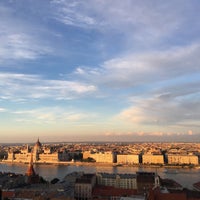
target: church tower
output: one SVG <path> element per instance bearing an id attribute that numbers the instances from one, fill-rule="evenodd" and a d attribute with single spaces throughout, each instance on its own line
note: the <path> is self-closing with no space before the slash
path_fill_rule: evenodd
<path id="1" fill-rule="evenodd" d="M 25 174 L 27 179 L 26 180 L 27 183 L 30 184 L 38 183 L 40 182 L 40 178 L 39 177 L 35 172 L 33 165 L 33 153 L 31 153 L 31 157 L 29 165 L 26 173 Z"/>
<path id="2" fill-rule="evenodd" d="M 26 177 L 27 175 L 28 177 L 36 175 L 33 167 L 33 155 L 31 152 L 31 159 L 26 173 Z"/>

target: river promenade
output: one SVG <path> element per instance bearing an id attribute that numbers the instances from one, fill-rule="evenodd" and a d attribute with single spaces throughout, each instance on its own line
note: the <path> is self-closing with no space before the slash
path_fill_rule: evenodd
<path id="1" fill-rule="evenodd" d="M 132 167 L 153 168 L 165 168 L 182 169 L 200 169 L 200 165 L 196 166 L 184 165 L 170 165 L 164 164 L 166 165 L 161 165 L 141 164 L 126 164 L 110 163 L 104 162 L 106 163 L 94 162 L 90 162 L 72 161 L 56 161 L 46 162 L 36 161 L 38 162 L 34 164 L 49 165 L 64 165 L 69 166 L 67 165 L 76 166 L 102 166 L 119 167 Z M 6 160 L 2 160 L 0 163 L 4 163 L 15 164 L 22 163 L 27 164 L 30 162 L 21 162 L 13 160 L 13 161 Z"/>

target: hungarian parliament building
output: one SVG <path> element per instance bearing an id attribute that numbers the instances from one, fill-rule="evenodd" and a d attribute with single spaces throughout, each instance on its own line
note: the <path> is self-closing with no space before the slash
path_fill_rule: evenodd
<path id="1" fill-rule="evenodd" d="M 20 162 L 29 163 L 31 156 L 33 157 L 33 161 L 34 163 L 38 162 L 47 163 L 52 163 L 62 161 L 68 161 L 69 159 L 69 154 L 65 151 L 53 151 L 53 149 L 51 148 L 47 148 L 43 147 L 38 138 L 37 143 L 36 141 L 35 145 L 31 148 L 28 144 L 25 149 L 20 150 L 20 152 L 13 152 L 15 151 L 8 152 L 8 156 L 7 161 L 16 162 Z"/>

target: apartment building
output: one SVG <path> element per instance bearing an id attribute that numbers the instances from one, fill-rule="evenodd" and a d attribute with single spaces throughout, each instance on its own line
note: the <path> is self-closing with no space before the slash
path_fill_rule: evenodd
<path id="1" fill-rule="evenodd" d="M 101 173 L 97 173 L 97 184 L 100 185 L 107 186 L 111 186 L 116 188 L 133 189 L 137 189 L 136 176 L 136 174 L 117 174 Z"/>
<path id="2" fill-rule="evenodd" d="M 75 199 L 88 200 L 92 199 L 92 192 L 94 187 L 96 183 L 96 178 L 95 174 L 83 174 L 83 176 L 81 177 L 76 179 L 75 186 L 74 195 Z"/>
<path id="3" fill-rule="evenodd" d="M 117 163 L 122 164 L 139 164 L 139 155 L 127 154 L 118 154 L 117 157 Z"/>
<path id="4" fill-rule="evenodd" d="M 91 153 L 87 151 L 85 152 L 83 152 L 83 158 L 89 158 L 89 157 L 94 159 L 96 162 L 103 163 L 112 163 L 116 162 L 117 158 L 116 154 L 115 153 L 110 151 L 104 152 Z"/>
<path id="5" fill-rule="evenodd" d="M 199 164 L 198 157 L 199 156 L 193 155 L 189 155 L 173 154 L 169 154 L 167 155 L 168 163 L 169 164 L 175 164 L 179 165 L 184 164 L 192 164 L 197 165 Z"/>
<path id="6" fill-rule="evenodd" d="M 151 154 L 146 154 L 142 155 L 142 163 L 145 164 L 164 164 L 164 156 L 160 154 L 155 154 L 157 155 Z"/>
<path id="7" fill-rule="evenodd" d="M 144 193 L 148 191 L 148 190 L 153 188 L 154 187 L 160 186 L 160 180 L 159 176 L 155 173 L 151 172 L 136 172 L 137 183 L 137 187 L 138 193 Z"/>

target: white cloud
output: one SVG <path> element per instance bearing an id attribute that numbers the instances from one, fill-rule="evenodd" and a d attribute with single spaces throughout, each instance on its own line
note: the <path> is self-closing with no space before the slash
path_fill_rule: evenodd
<path id="1" fill-rule="evenodd" d="M 198 56 L 200 53 L 200 44 L 198 43 L 186 46 L 178 47 L 174 47 L 170 49 L 162 51 L 154 51 L 143 53 L 131 54 L 118 58 L 114 58 L 110 60 L 105 61 L 100 68 L 78 67 L 74 73 L 79 77 L 94 82 L 103 86 L 118 88 L 127 88 L 136 86 L 141 85 L 145 85 L 151 83 L 160 82 L 173 79 L 187 75 L 200 73 L 200 67 L 199 69 L 200 62 Z"/>
<path id="2" fill-rule="evenodd" d="M 63 23 L 67 25 L 79 26 L 80 27 L 91 26 L 96 24 L 95 18 L 92 17 L 87 14 L 89 13 L 84 13 L 83 8 L 84 10 L 85 4 L 85 2 L 81 2 L 75 1 L 71 2 L 67 1 L 62 1 L 51 1 L 54 12 L 53 13 L 54 18 Z M 79 8 L 82 7 L 82 9 Z"/>
<path id="3" fill-rule="evenodd" d="M 42 36 L 45 31 L 41 31 L 40 25 L 32 24 L 28 23 L 24 18 L 17 14 L 17 8 L 10 6 L 4 6 L 0 3 L 0 16 L 1 20 L 0 27 L 0 44 L 1 42 L 0 51 L 0 63 L 5 63 L 14 61 L 19 60 L 33 60 L 45 55 L 53 54 L 53 50 L 43 36 Z"/>
<path id="4" fill-rule="evenodd" d="M 127 45 L 132 44 L 139 46 L 144 45 L 147 47 L 150 43 L 152 44 L 159 43 L 163 38 L 168 37 L 178 31 L 185 23 L 186 19 L 191 17 L 188 15 L 183 15 L 183 13 L 188 13 L 192 7 L 189 3 L 185 1 L 181 3 L 177 1 L 169 1 L 161 3 L 157 1 L 133 1 L 127 0 L 123 1 L 117 0 L 104 0 L 73 1 L 67 1 L 57 0 L 52 2 L 52 13 L 54 13 L 54 18 L 59 21 L 67 25 L 76 26 L 89 29 L 95 29 L 103 33 L 108 32 L 116 33 L 121 33 L 126 36 L 125 39 L 127 38 Z"/>
<path id="5" fill-rule="evenodd" d="M 76 70 L 75 75 L 83 79 L 96 84 L 98 88 L 102 88 L 102 93 L 107 96 L 112 95 L 113 98 L 128 102 L 130 106 L 122 110 L 117 117 L 133 124 L 132 126 L 147 126 L 166 127 L 175 126 L 180 128 L 193 126 L 198 127 L 200 116 L 200 107 L 198 103 L 200 99 L 199 86 L 200 62 L 198 58 L 200 53 L 200 44 L 197 43 L 186 46 L 178 47 L 174 47 L 166 51 L 160 51 L 132 54 L 119 58 L 112 59 L 107 61 L 102 64 L 101 68 L 80 67 Z M 114 94 L 112 88 L 116 89 Z M 96 74 L 92 72 L 96 70 Z M 124 94 L 126 95 L 124 99 Z"/>
<path id="6" fill-rule="evenodd" d="M 160 81 L 164 79 L 171 79 L 174 77 L 180 76 L 184 74 L 189 73 L 199 72 L 200 70 L 197 66 L 199 66 L 200 62 L 197 58 L 200 51 L 200 45 L 195 44 L 193 45 L 184 47 L 169 49 L 171 50 L 160 52 L 153 52 L 135 55 L 130 55 L 126 57 L 112 60 L 105 62 L 104 67 L 109 72 L 110 75 L 112 71 L 112 77 L 111 76 L 108 75 L 108 80 L 113 78 L 120 82 L 127 82 L 127 85 L 130 85 L 132 81 L 132 85 L 139 84 L 151 81 Z"/>
<path id="7" fill-rule="evenodd" d="M 6 109 L 1 107 L 0 108 L 0 112 L 6 112 Z"/>
<path id="8" fill-rule="evenodd" d="M 1 42 L 0 51 L 0 62 L 2 62 L 12 60 L 27 59 L 31 60 L 36 59 L 41 56 L 50 54 L 52 53 L 52 49 L 49 47 L 44 46 L 40 44 L 40 41 L 32 36 L 22 33 L 13 34 L 11 33 L 7 33 L 1 36 L 0 34 L 0 44 Z"/>
<path id="9" fill-rule="evenodd" d="M 200 98 L 199 91 L 193 91 L 193 93 L 180 93 L 178 96 L 175 92 L 171 94 L 170 98 L 161 98 L 157 95 L 153 96 L 135 99 L 132 106 L 125 109 L 118 115 L 119 119 L 124 121 L 129 122 L 135 125 L 145 126 L 160 127 L 180 127 L 178 128 L 185 127 L 194 127 L 198 128 L 199 121 L 200 117 L 200 107 L 198 104 Z M 180 87 L 180 91 L 184 85 Z M 195 96 L 195 98 L 192 97 Z"/>
<path id="10" fill-rule="evenodd" d="M 53 100 L 70 99 L 76 98 L 82 96 L 90 94 L 95 92 L 98 89 L 93 85 L 74 81 L 58 80 L 53 80 L 45 79 L 42 77 L 34 75 L 17 74 L 11 73 L 0 73 L 0 89 L 1 91 L 0 98 L 5 99 L 14 100 L 12 101 L 27 99 L 43 99 L 48 98 Z"/>
<path id="11" fill-rule="evenodd" d="M 120 114 L 120 118 L 136 123 L 140 123 L 144 121 L 145 119 L 144 115 L 139 108 L 138 108 L 133 107 L 129 108 L 125 110 L 123 110 Z"/>
<path id="12" fill-rule="evenodd" d="M 74 122 L 78 122 L 90 119 L 92 117 L 93 119 L 95 115 L 93 113 L 78 111 L 79 110 L 74 110 L 70 108 L 52 107 L 43 107 L 43 108 L 27 110 L 19 110 L 13 111 L 11 112 L 14 118 L 16 118 L 16 121 L 19 122 L 23 122 L 42 123 L 59 123 Z M 26 116 L 26 118 L 23 117 Z"/>

